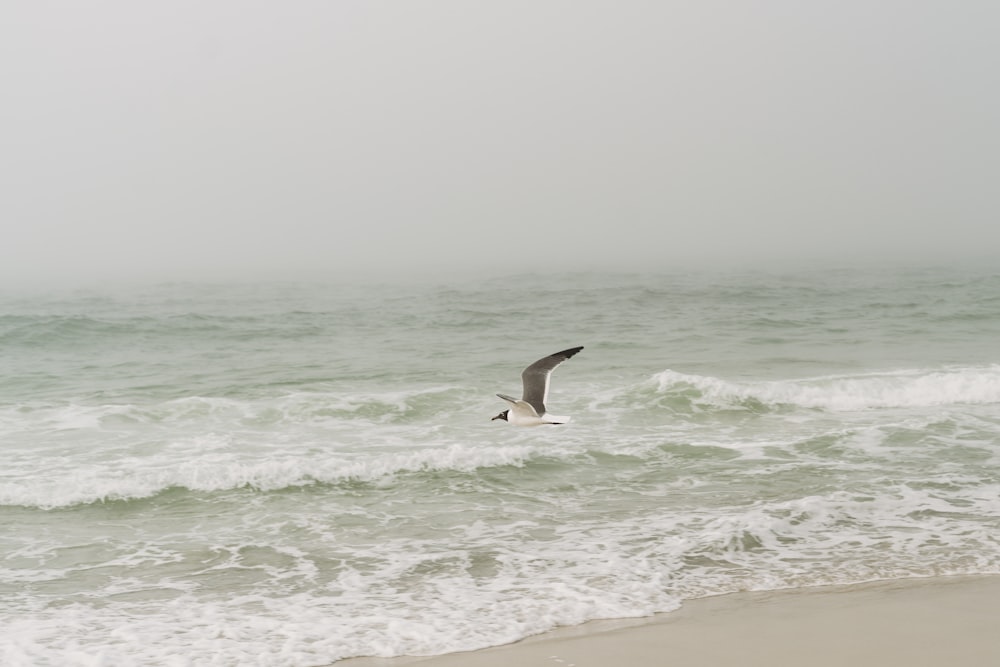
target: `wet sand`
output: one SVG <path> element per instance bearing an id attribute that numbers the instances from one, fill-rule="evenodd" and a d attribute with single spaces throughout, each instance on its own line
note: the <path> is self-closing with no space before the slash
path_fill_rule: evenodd
<path id="1" fill-rule="evenodd" d="M 717 667 L 725 665 L 811 667 L 904 665 L 908 667 L 995 667 L 1000 664 L 1000 576 L 911 579 L 838 587 L 821 587 L 772 592 L 742 593 L 689 601 L 678 611 L 641 620 L 597 621 L 570 628 L 563 628 L 505 646 L 440 656 L 385 659 L 370 658 L 339 661 L 337 667 L 640 667 L 660 665 L 675 667 Z"/>

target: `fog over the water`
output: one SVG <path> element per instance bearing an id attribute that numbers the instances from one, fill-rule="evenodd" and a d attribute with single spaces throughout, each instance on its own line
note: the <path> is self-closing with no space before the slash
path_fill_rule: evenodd
<path id="1" fill-rule="evenodd" d="M 1000 58 L 1000 3 L 982 1 L 579 2 L 575 1 L 271 2 L 173 0 L 162 2 L 5 2 L 0 9 L 0 282 L 6 284 L 116 279 L 254 278 L 365 272 L 519 271 L 662 268 L 790 261 L 961 261 L 1000 259 L 1000 102 L 996 71 Z"/>

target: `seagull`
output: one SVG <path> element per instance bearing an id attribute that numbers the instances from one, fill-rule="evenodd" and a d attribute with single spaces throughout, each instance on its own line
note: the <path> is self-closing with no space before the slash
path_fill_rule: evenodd
<path id="1" fill-rule="evenodd" d="M 526 367 L 522 373 L 523 392 L 522 399 L 518 400 L 510 396 L 498 393 L 498 397 L 512 404 L 512 407 L 493 417 L 490 421 L 499 419 L 520 426 L 536 426 L 546 424 L 563 424 L 570 421 L 570 417 L 555 416 L 547 413 L 545 405 L 548 395 L 550 377 L 553 369 L 582 350 L 583 345 L 558 352 L 538 360 Z"/>

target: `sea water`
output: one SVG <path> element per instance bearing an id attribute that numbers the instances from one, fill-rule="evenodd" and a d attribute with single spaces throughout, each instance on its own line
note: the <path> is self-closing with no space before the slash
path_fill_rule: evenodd
<path id="1" fill-rule="evenodd" d="M 691 598 L 731 592 L 950 574 L 1000 573 L 1000 270 L 956 267 L 708 273 L 527 275 L 496 279 L 384 283 L 175 284 L 37 293 L 0 289 L 0 663 L 7 665 L 325 665 L 346 657 L 438 653 L 491 646 L 587 619 L 642 616 L 675 609 Z M 586 348 L 555 371 L 549 401 L 552 412 L 574 417 L 564 426 L 518 428 L 489 418 L 506 407 L 494 392 L 519 393 L 521 368 L 540 357 L 577 344 Z"/>

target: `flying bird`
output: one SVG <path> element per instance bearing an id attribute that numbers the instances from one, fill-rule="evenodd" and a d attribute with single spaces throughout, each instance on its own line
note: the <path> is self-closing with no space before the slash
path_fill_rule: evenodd
<path id="1" fill-rule="evenodd" d="M 556 416 L 547 413 L 545 403 L 547 399 L 551 374 L 553 369 L 582 350 L 583 345 L 558 352 L 538 360 L 526 367 L 522 373 L 523 394 L 521 400 L 499 393 L 495 395 L 508 402 L 513 406 L 493 417 L 490 421 L 500 419 L 519 426 L 534 426 L 546 424 L 563 424 L 570 421 L 570 417 Z"/>

